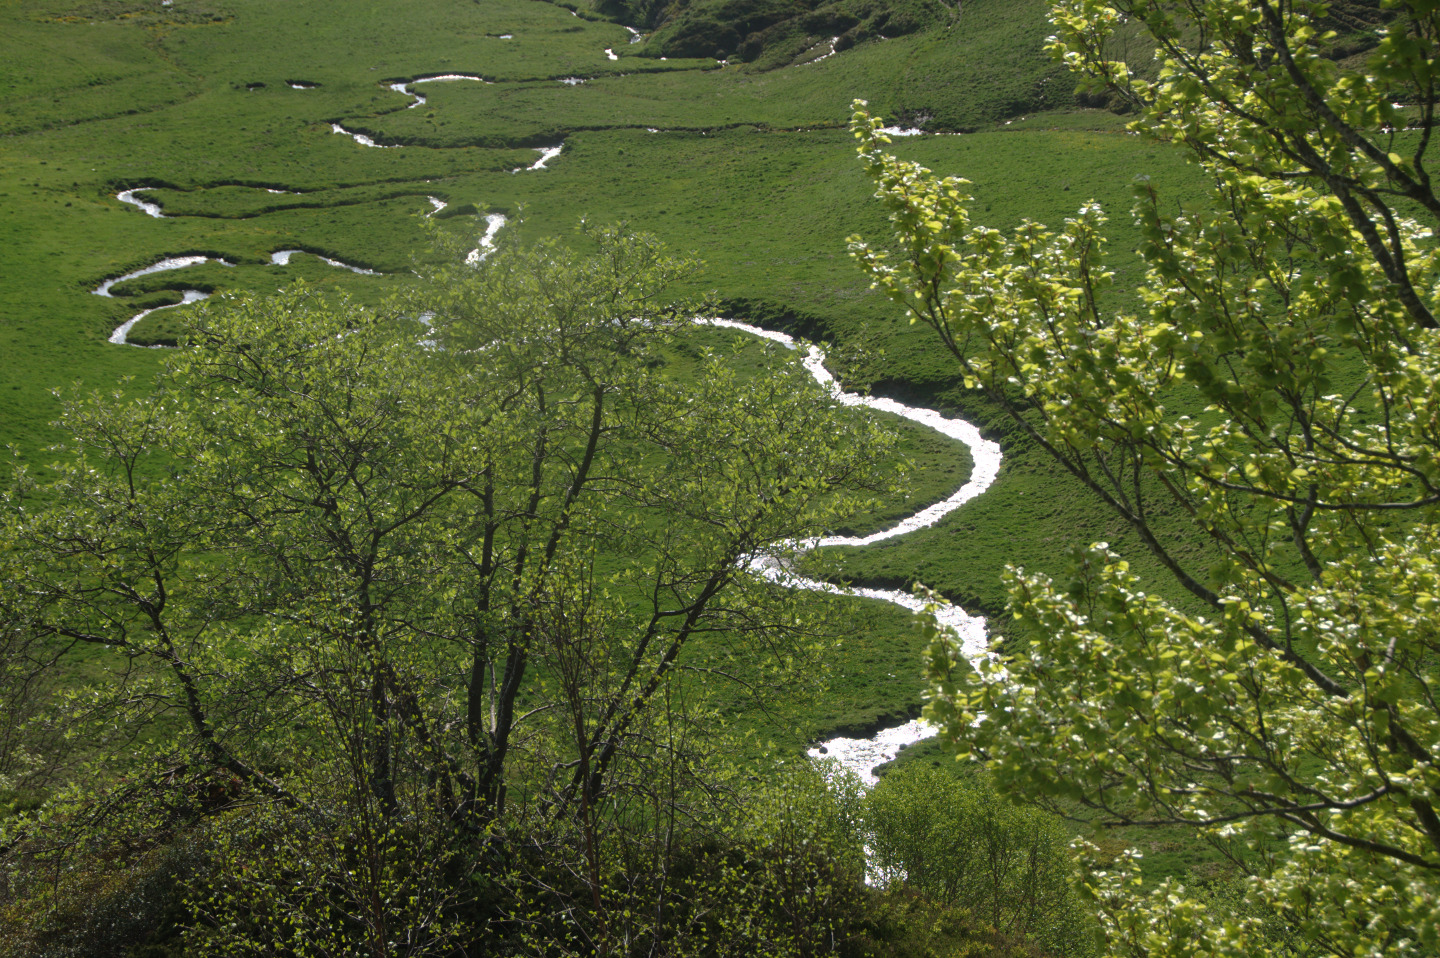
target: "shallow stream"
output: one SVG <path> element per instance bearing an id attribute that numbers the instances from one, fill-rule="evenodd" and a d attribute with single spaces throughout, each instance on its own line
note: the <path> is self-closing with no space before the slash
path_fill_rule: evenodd
<path id="1" fill-rule="evenodd" d="M 789 545 L 803 551 L 825 547 L 860 547 L 890 539 L 936 524 L 945 516 L 985 491 L 995 480 L 1002 459 L 999 445 L 982 437 L 976 427 L 962 420 L 945 417 L 932 410 L 908 406 L 894 400 L 844 391 L 824 366 L 825 354 L 817 345 L 807 345 L 801 362 L 816 381 L 829 389 L 833 399 L 846 406 L 859 406 L 897 415 L 925 426 L 966 445 L 974 462 L 970 478 L 954 494 L 876 533 L 861 537 L 823 537 Z M 808 754 L 817 759 L 827 757 L 859 775 L 866 784 L 875 784 L 874 768 L 894 759 L 904 747 L 934 735 L 936 730 L 921 720 L 912 720 L 901 725 L 881 730 L 865 740 L 839 736 L 810 748 Z M 786 562 L 774 557 L 754 562 L 751 570 L 778 584 L 792 588 L 886 601 L 916 613 L 923 613 L 933 601 L 902 591 L 841 586 L 796 575 Z M 958 606 L 936 598 L 931 609 L 938 622 L 958 636 L 964 655 L 973 660 L 987 655 L 988 642 L 984 617 L 972 616 Z M 707 319 L 698 321 L 709 325 L 740 330 L 796 350 L 800 348 L 791 336 L 729 319 Z"/>

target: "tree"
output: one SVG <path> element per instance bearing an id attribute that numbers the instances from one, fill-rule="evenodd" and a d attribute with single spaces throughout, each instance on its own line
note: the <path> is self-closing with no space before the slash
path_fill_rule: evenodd
<path id="1" fill-rule="evenodd" d="M 1440 13 L 1425 3 L 1395 3 L 1362 67 L 1347 59 L 1324 18 L 1339 12 L 1306 2 L 1066 2 L 1055 5 L 1052 53 L 1139 113 L 1133 130 L 1186 148 L 1216 184 L 1208 206 L 1171 211 L 1155 183 L 1136 185 L 1148 272 L 1133 312 L 1118 307 L 1103 260 L 1103 212 L 1090 203 L 1056 232 L 1027 221 L 1010 236 L 971 224 L 964 183 L 886 156 L 880 125 L 858 105 L 853 124 L 863 161 L 897 229 L 892 253 L 852 240 L 852 253 L 885 293 L 938 336 L 966 378 L 1129 527 L 1167 573 L 1175 599 L 1164 600 L 1103 542 L 1078 550 L 1068 578 L 1008 569 L 1009 607 L 1023 635 L 993 661 L 967 664 L 941 635 L 933 646 L 933 716 L 962 754 L 985 758 L 1003 790 L 1105 824 L 1185 824 L 1232 854 L 1256 906 L 1276 912 L 1308 947 L 1322 954 L 1433 954 L 1440 946 L 1440 720 L 1436 545 L 1440 483 L 1435 224 L 1440 207 L 1426 166 L 1434 111 Z M 1172 882 L 1146 893 L 1122 863 L 1093 877 L 1114 954 L 1256 954 L 1271 946 L 1259 917 L 1223 919 Z M 1140 34 L 1157 48 L 1159 69 L 1147 80 L 1109 51 Z M 1178 549 L 1157 523 L 1165 511 L 1181 515 L 1211 555 Z"/>
<path id="2" fill-rule="evenodd" d="M 1018 806 L 1002 799 L 984 778 L 965 779 L 914 763 L 891 770 L 863 799 L 874 878 L 888 886 L 909 888 L 944 906 L 961 908 L 1008 939 L 1033 941 L 1053 954 L 1088 955 L 1091 933 L 1071 881 L 1074 867 L 1060 823 L 1037 808 Z"/>
<path id="3" fill-rule="evenodd" d="M 7 629 L 61 661 L 83 657 L 94 678 L 55 703 L 73 733 L 106 758 L 73 815 L 32 818 L 21 835 L 36 852 L 59 825 L 92 821 L 93 810 L 148 794 L 156 830 L 255 803 L 271 806 L 221 842 L 216 882 L 198 910 L 249 941 L 208 943 L 220 952 L 290 945 L 383 955 L 441 951 L 465 932 L 451 919 L 484 862 L 518 852 L 505 829 L 539 819 L 582 835 L 597 909 L 604 910 L 597 832 L 664 761 L 694 780 L 689 735 L 656 735 L 657 724 L 686 722 L 681 670 L 699 665 L 757 688 L 803 663 L 816 627 L 791 596 L 748 571 L 750 560 L 816 534 L 870 496 L 891 441 L 872 422 L 844 411 L 799 369 L 741 376 L 716 355 L 679 376 L 665 358 L 690 315 L 661 294 L 691 268 L 642 235 L 597 229 L 585 257 L 552 242 L 434 270 L 404 308 L 371 313 L 303 290 L 203 310 L 151 394 L 79 397 L 64 406 L 76 449 L 47 484 L 25 482 L 9 500 L 0 541 L 0 609 Z"/>

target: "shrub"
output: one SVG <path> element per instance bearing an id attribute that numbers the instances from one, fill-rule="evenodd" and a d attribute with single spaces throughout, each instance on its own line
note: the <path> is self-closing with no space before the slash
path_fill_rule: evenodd
<path id="1" fill-rule="evenodd" d="M 1071 883 L 1073 868 L 1065 835 L 1053 818 L 1036 809 L 1014 806 L 1000 798 L 986 782 L 978 779 L 961 780 L 934 769 L 903 767 L 885 776 L 864 800 L 876 881 L 884 885 L 916 890 L 941 905 L 962 908 L 1006 936 L 1022 936 L 1060 954 L 1088 953 L 1088 934 L 1079 902 Z"/>
<path id="2" fill-rule="evenodd" d="M 167 845 L 135 853 L 53 854 L 42 861 L 30 860 L 7 874 L 0 907 L 0 958 L 118 958 L 123 955 L 168 955 L 179 942 L 178 927 L 185 915 L 182 889 L 204 859 L 200 843 L 186 837 Z"/>

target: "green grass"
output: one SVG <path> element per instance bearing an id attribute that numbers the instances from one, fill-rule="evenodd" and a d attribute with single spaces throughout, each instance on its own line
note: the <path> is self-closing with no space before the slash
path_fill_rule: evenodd
<path id="1" fill-rule="evenodd" d="M 772 72 L 733 66 L 714 71 L 710 61 L 696 61 L 707 69 L 627 76 L 601 75 L 576 87 L 554 82 L 483 85 L 470 83 L 429 84 L 422 89 L 429 102 L 420 109 L 397 111 L 360 125 L 392 142 L 417 143 L 440 147 L 548 142 L 580 130 L 623 127 L 699 130 L 750 124 L 782 129 L 844 125 L 852 98 L 866 98 L 876 111 L 931 130 L 977 129 L 1033 111 L 1073 106 L 1068 77 L 1041 53 L 1040 2 L 1011 6 L 993 3 L 969 4 L 961 25 L 888 41 L 867 43 L 820 62 Z M 1114 125 L 1108 113 L 1102 123 Z"/>

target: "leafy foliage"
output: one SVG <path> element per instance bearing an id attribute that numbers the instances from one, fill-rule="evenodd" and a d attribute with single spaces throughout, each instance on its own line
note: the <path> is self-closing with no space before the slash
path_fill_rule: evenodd
<path id="1" fill-rule="evenodd" d="M 880 123 L 858 109 L 853 122 L 863 161 L 897 230 L 893 253 L 853 240 L 851 250 L 879 288 L 937 335 L 972 385 L 984 390 L 1027 435 L 1119 516 L 1189 597 L 1182 604 L 1159 599 L 1104 542 L 1079 551 L 1069 580 L 1010 569 L 1010 606 L 1025 634 L 1011 654 L 971 666 L 937 636 L 932 713 L 963 752 L 986 757 L 1004 789 L 1064 808 L 1075 801 L 1108 823 L 1188 824 L 1226 850 L 1250 876 L 1249 892 L 1323 954 L 1420 954 L 1434 951 L 1440 841 L 1434 553 L 1437 503 L 1435 253 L 1431 227 L 1440 208 L 1426 171 L 1438 23 L 1428 4 L 1403 4 L 1363 71 L 1336 63 L 1310 3 L 1059 3 L 1052 52 L 1142 113 L 1135 130 L 1187 145 L 1217 185 L 1209 204 L 1171 211 L 1154 183 L 1136 186 L 1148 272 L 1135 314 L 1105 306 L 1104 214 L 1090 203 L 1056 232 L 1027 221 L 1010 236 L 972 224 L 964 183 L 886 156 Z M 1224 921 L 1171 882 L 1143 897 L 1123 866 L 1093 878 L 1115 954 L 1250 954 L 1273 937 L 1257 917 Z M 1112 55 L 1119 28 L 1141 23 L 1161 52 L 1158 76 L 1143 80 Z M 1157 516 L 1178 510 L 1213 546 L 1204 561 L 1176 551 Z"/>

